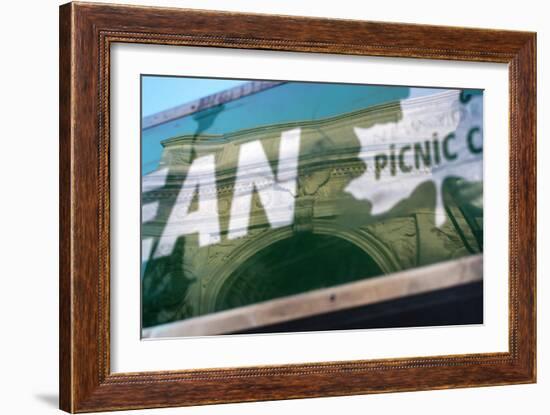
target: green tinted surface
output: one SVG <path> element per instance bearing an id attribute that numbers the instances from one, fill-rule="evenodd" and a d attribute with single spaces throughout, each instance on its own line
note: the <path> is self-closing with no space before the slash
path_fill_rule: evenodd
<path id="1" fill-rule="evenodd" d="M 396 204 L 380 213 L 373 213 L 374 200 L 355 198 L 346 188 L 349 183 L 365 174 L 366 164 L 360 157 L 361 147 L 356 128 L 367 130 L 379 126 L 398 124 L 404 117 L 400 101 L 409 96 L 409 88 L 299 83 L 288 83 L 143 131 L 144 173 L 159 166 L 169 170 L 166 182 L 160 189 L 142 194 L 142 205 L 159 204 L 154 219 L 142 225 L 142 238 L 153 240 L 153 254 L 176 205 L 177 196 L 187 176 L 187 168 L 200 156 L 215 155 L 218 212 L 221 231 L 220 243 L 199 247 L 197 233 L 179 237 L 169 256 L 151 256 L 143 263 L 142 294 L 142 324 L 148 327 L 341 284 L 483 252 L 483 181 L 464 179 L 457 171 L 442 181 L 440 186 L 428 176 L 405 190 Z M 280 228 L 271 228 L 258 193 L 253 193 L 248 231 L 245 237 L 230 240 L 227 236 L 240 148 L 249 141 L 259 140 L 272 169 L 276 173 L 281 133 L 297 127 L 301 128 L 301 138 L 293 224 Z M 444 224 L 436 224 L 435 215 L 438 194 L 443 198 L 445 219 Z M 480 124 L 456 131 L 452 149 Z M 463 106 L 483 91 L 467 90 L 458 98 Z M 379 144 L 375 150 L 386 155 L 389 170 L 390 156 L 387 148 Z M 430 128 L 425 140 L 437 141 L 442 147 L 444 137 L 433 138 Z M 386 182 L 376 182 L 373 186 L 386 190 L 392 186 Z M 190 207 L 191 212 L 198 209 L 196 193 Z M 407 136 L 399 136 L 400 145 L 407 145 Z M 430 164 L 436 160 L 432 153 Z"/>
<path id="2" fill-rule="evenodd" d="M 234 273 L 224 286 L 216 301 L 216 310 L 219 311 L 304 292 L 333 286 L 366 278 L 381 274 L 380 268 L 367 254 L 350 242 L 333 236 L 302 233 L 275 243 L 248 260 Z"/>

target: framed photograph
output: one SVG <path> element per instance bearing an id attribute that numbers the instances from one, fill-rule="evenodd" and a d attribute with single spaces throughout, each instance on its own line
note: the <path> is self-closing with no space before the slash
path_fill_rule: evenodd
<path id="1" fill-rule="evenodd" d="M 536 34 L 524 32 L 97 4 L 70 3 L 60 7 L 60 407 L 68 413 L 525 383 L 536 382 L 535 266 L 536 256 Z"/>

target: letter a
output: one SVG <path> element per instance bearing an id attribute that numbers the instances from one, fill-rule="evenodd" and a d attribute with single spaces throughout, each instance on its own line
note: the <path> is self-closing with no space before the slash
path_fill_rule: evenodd
<path id="1" fill-rule="evenodd" d="M 178 237 L 198 232 L 200 247 L 220 242 L 220 229 L 218 213 L 217 196 L 215 173 L 215 159 L 213 154 L 195 159 L 189 168 L 187 175 L 175 202 L 155 253 L 155 258 L 171 255 Z M 198 187 L 198 209 L 189 214 L 189 209 Z"/>

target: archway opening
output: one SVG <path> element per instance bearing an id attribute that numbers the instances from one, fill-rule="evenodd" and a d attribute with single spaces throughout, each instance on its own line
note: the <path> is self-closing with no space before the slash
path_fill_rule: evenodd
<path id="1" fill-rule="evenodd" d="M 296 294 L 347 283 L 383 274 L 381 269 L 370 256 L 354 244 L 339 237 L 307 233 L 302 233 L 274 243 L 260 251 L 248 259 L 229 277 L 221 288 L 216 299 L 216 311 L 220 311 Z"/>

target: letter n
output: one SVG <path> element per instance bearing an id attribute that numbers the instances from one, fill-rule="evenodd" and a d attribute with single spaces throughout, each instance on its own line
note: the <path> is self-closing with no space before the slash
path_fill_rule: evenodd
<path id="1" fill-rule="evenodd" d="M 229 226 L 228 239 L 234 239 L 246 235 L 248 230 L 253 192 L 257 191 L 268 220 L 272 228 L 276 228 L 292 224 L 294 217 L 294 208 L 296 189 L 296 181 L 300 139 L 300 128 L 282 132 L 279 147 L 279 156 L 276 179 L 271 168 L 261 142 L 257 140 L 241 145 L 240 150 L 233 196 Z"/>

